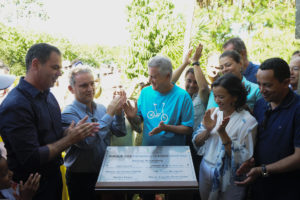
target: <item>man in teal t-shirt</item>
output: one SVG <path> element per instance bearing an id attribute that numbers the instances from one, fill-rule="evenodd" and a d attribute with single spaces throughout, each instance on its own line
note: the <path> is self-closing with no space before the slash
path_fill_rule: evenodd
<path id="1" fill-rule="evenodd" d="M 143 138 L 142 145 L 149 146 L 162 146 L 181 145 L 185 145 L 185 135 L 191 134 L 193 130 L 193 116 L 194 118 L 193 104 L 191 98 L 188 93 L 171 82 L 172 72 L 172 64 L 168 58 L 160 56 L 155 56 L 148 62 L 149 74 L 149 80 L 152 85 L 143 89 L 137 103 L 137 106 L 133 107 L 129 102 L 125 105 L 124 110 L 128 118 L 134 129 L 138 131 L 141 130 L 139 126 L 143 121 Z"/>

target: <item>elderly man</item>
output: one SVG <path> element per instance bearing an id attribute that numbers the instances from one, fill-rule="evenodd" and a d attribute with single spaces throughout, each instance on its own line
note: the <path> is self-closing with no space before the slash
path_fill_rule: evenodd
<path id="1" fill-rule="evenodd" d="M 297 92 L 298 83 L 299 79 L 300 62 L 300 57 L 294 57 L 296 58 L 292 58 L 292 59 L 289 66 L 290 66 L 290 75 L 291 73 L 290 81 L 290 85 L 293 91 Z"/>
<path id="2" fill-rule="evenodd" d="M 149 146 L 153 145 L 155 146 L 186 145 L 185 135 L 191 134 L 193 129 L 193 104 L 190 95 L 184 90 L 175 85 L 171 82 L 172 76 L 172 66 L 171 62 L 168 58 L 160 56 L 155 56 L 148 62 L 149 76 L 149 81 L 152 85 L 142 90 L 136 106 L 132 107 L 129 102 L 124 106 L 124 110 L 129 120 L 136 130 L 139 130 L 136 125 L 140 125 L 143 121 L 143 138 L 142 145 Z"/>
<path id="3" fill-rule="evenodd" d="M 136 131 L 140 132 L 140 125 L 143 121 L 143 134 L 142 145 L 147 146 L 171 146 L 186 145 L 186 140 L 185 135 L 191 134 L 193 130 L 194 113 L 192 100 L 189 94 L 184 90 L 175 85 L 171 82 L 172 76 L 172 66 L 171 62 L 168 58 L 161 56 L 155 56 L 148 62 L 149 80 L 151 86 L 146 87 L 142 90 L 137 103 L 133 108 L 129 101 L 124 106 L 124 110 L 130 123 Z M 143 195 L 142 200 L 155 199 L 153 194 L 148 195 Z M 184 198 L 177 194 L 176 196 L 169 196 L 170 199 L 182 199 Z"/>
<path id="4" fill-rule="evenodd" d="M 254 159 L 256 167 L 252 168 L 247 174 L 247 178 L 237 184 L 247 184 L 255 181 L 253 185 L 253 199 L 267 199 L 282 200 L 286 199 L 293 200 L 300 199 L 300 189 L 299 191 L 300 180 L 300 97 L 289 88 L 290 78 L 290 73 L 288 64 L 283 60 L 279 58 L 271 58 L 263 62 L 258 70 L 257 77 L 258 82 L 263 98 L 256 103 L 254 110 L 254 115 L 258 122 L 257 140 L 254 155 Z M 242 168 L 239 169 L 238 173 L 242 173 L 248 166 L 249 162 L 244 164 Z"/>
<path id="5" fill-rule="evenodd" d="M 67 151 L 65 158 L 65 164 L 67 168 L 66 177 L 70 199 L 70 200 L 95 199 L 95 187 L 102 161 L 107 146 L 110 142 L 110 137 L 112 133 L 117 136 L 126 136 L 125 119 L 122 113 L 122 106 L 126 100 L 125 92 L 122 92 L 112 100 L 107 109 L 101 104 L 97 104 L 93 101 L 95 93 L 95 83 L 92 71 L 88 66 L 79 65 L 70 72 L 69 83 L 69 90 L 75 95 L 75 100 L 62 111 L 62 120 L 63 124 L 68 125 L 72 123 L 72 121 L 78 122 L 87 115 L 88 117 L 87 121 L 93 122 L 96 121 L 100 123 L 100 129 L 94 136 L 86 138 L 86 139 L 70 147 Z"/>
<path id="6" fill-rule="evenodd" d="M 59 106 L 55 98 L 49 90 L 61 74 L 61 52 L 55 47 L 44 43 L 40 43 L 32 46 L 28 51 L 26 57 L 26 76 L 21 78 L 19 83 L 7 96 L 1 105 L 0 110 L 0 131 L 7 150 L 7 157 L 9 169 L 13 171 L 13 179 L 17 182 L 27 180 L 30 174 L 38 172 L 41 176 L 40 186 L 34 198 L 32 199 L 54 200 L 61 199 L 62 187 L 62 182 L 60 170 L 60 166 L 62 163 L 61 152 L 88 136 L 98 131 L 98 123 L 86 123 L 87 117 L 75 125 L 73 122 L 70 127 L 64 130 L 61 124 L 61 114 Z"/>
<path id="7" fill-rule="evenodd" d="M 228 40 L 223 46 L 223 50 L 225 51 L 229 50 L 233 50 L 237 51 L 240 55 L 242 59 L 243 66 L 242 67 L 242 75 L 249 81 L 255 83 L 257 83 L 256 75 L 259 67 L 260 66 L 253 63 L 248 60 L 248 55 L 246 47 L 244 43 L 240 38 L 236 37 Z"/>

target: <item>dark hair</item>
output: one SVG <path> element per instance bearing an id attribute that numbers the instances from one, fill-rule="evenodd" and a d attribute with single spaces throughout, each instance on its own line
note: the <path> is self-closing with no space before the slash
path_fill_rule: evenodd
<path id="1" fill-rule="evenodd" d="M 290 71 L 289 66 L 286 61 L 280 58 L 271 58 L 266 60 L 260 65 L 259 69 L 262 70 L 273 70 L 274 74 L 274 76 L 279 82 L 283 82 L 285 79 L 290 78 Z"/>
<path id="2" fill-rule="evenodd" d="M 244 49 L 245 51 L 246 49 L 246 48 L 245 44 L 242 39 L 238 37 L 235 37 L 228 40 L 228 41 L 223 44 L 223 49 L 227 47 L 228 45 L 232 44 L 235 51 L 237 51 L 240 55 Z"/>
<path id="3" fill-rule="evenodd" d="M 230 50 L 223 52 L 220 57 L 220 59 L 224 57 L 228 57 L 232 58 L 235 62 L 240 63 L 241 63 L 241 57 L 239 53 L 237 51 L 233 50 Z"/>
<path id="4" fill-rule="evenodd" d="M 192 67 L 188 69 L 185 74 L 185 77 L 190 73 L 194 74 L 194 67 L 193 69 Z"/>
<path id="5" fill-rule="evenodd" d="M 27 71 L 30 69 L 32 62 L 33 59 L 36 58 L 43 64 L 46 63 L 50 56 L 53 51 L 60 55 L 61 55 L 61 53 L 57 47 L 50 45 L 46 43 L 38 43 L 31 46 L 26 55 L 26 60 L 25 58 L 26 65 L 26 69 Z"/>
<path id="6" fill-rule="evenodd" d="M 234 97 L 237 97 L 237 101 L 236 101 L 234 106 L 236 111 L 242 110 L 243 106 L 246 104 L 247 96 L 247 92 L 245 88 L 240 79 L 236 76 L 230 73 L 229 73 L 220 77 L 215 81 L 212 83 L 211 87 L 213 88 L 219 86 L 220 86 L 227 90 L 230 95 Z"/>
<path id="7" fill-rule="evenodd" d="M 297 51 L 293 52 L 292 56 L 293 56 L 300 53 L 300 51 L 299 50 L 295 50 Z"/>

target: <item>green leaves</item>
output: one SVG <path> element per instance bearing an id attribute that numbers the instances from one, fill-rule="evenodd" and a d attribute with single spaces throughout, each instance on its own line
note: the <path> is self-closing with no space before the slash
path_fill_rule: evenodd
<path id="1" fill-rule="evenodd" d="M 173 44 L 178 44 L 178 41 L 182 40 L 183 36 L 184 24 L 183 20 L 173 14 L 174 4 L 169 0 L 133 0 L 131 4 L 127 7 L 129 27 L 128 28 L 131 35 L 131 43 L 129 49 L 129 55 L 126 62 L 128 66 L 126 70 L 127 75 L 131 78 L 136 77 L 140 74 L 147 75 L 147 63 L 149 59 L 159 53 L 170 53 L 169 48 L 167 48 L 172 46 L 178 48 Z M 163 50 L 164 46 L 167 49 Z"/>

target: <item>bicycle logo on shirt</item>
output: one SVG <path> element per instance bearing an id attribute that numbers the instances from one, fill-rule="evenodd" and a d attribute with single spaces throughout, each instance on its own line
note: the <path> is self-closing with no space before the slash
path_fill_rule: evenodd
<path id="1" fill-rule="evenodd" d="M 157 111 L 157 104 L 154 103 L 153 106 L 154 104 L 155 111 L 149 111 L 147 114 L 148 119 L 159 118 L 160 116 L 161 121 L 166 122 L 168 119 L 168 115 L 164 113 L 164 109 L 163 111 L 165 104 L 166 103 L 162 103 L 162 109 L 160 113 L 158 112 Z"/>

